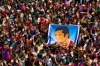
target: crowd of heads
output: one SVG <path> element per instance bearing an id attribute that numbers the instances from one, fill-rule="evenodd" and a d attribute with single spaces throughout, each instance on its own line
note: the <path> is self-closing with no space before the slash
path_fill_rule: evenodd
<path id="1" fill-rule="evenodd" d="M 9 66 L 100 66 L 100 22 L 100 1 L 98 0 L 82 0 L 82 2 L 77 0 L 0 0 L 0 66 L 4 66 L 2 65 Z M 46 44 L 48 40 L 48 32 L 49 24 L 54 24 L 67 25 L 69 24 L 78 25 L 80 26 L 80 30 L 78 40 L 76 45 L 66 48 L 63 48 L 55 43 L 56 44 L 50 45 Z"/>

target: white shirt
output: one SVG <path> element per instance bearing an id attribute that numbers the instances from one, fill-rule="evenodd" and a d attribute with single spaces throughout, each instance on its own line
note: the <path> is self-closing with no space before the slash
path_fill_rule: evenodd
<path id="1" fill-rule="evenodd" d="M 48 66 L 52 66 L 52 62 L 51 58 L 50 58 L 47 56 L 45 61 L 47 65 Z"/>
<path id="2" fill-rule="evenodd" d="M 23 60 L 19 59 L 20 65 L 21 66 L 25 66 L 25 59 Z"/>

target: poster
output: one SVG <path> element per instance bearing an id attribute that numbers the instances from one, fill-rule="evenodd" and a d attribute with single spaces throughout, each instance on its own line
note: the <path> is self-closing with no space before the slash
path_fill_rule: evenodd
<path id="1" fill-rule="evenodd" d="M 64 25 L 54 24 L 50 24 L 49 27 L 48 36 L 48 40 L 47 44 L 54 44 L 56 41 L 56 43 L 61 45 L 64 46 L 68 47 L 70 43 L 76 44 L 77 42 L 78 37 L 79 33 L 79 28 L 81 28 L 77 25 Z M 66 44 L 67 44 L 67 45 L 66 46 Z"/>

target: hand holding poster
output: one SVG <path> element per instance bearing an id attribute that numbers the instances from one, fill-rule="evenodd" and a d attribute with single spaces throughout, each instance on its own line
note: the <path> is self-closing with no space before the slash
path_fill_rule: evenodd
<path id="1" fill-rule="evenodd" d="M 64 48 L 69 46 L 73 46 L 73 44 L 76 44 L 78 38 L 79 30 L 79 26 L 77 25 L 62 25 L 54 24 L 50 24 L 49 26 L 48 39 L 48 43 L 46 44 L 54 44 L 56 42 L 58 44 L 59 44 Z"/>

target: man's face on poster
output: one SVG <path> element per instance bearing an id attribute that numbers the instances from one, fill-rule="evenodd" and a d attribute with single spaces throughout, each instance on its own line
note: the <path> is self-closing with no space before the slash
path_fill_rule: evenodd
<path id="1" fill-rule="evenodd" d="M 55 37 L 57 42 L 62 43 L 66 41 L 67 38 L 68 40 L 68 34 L 64 35 L 65 34 L 61 31 L 63 30 L 57 30 L 55 33 Z"/>

